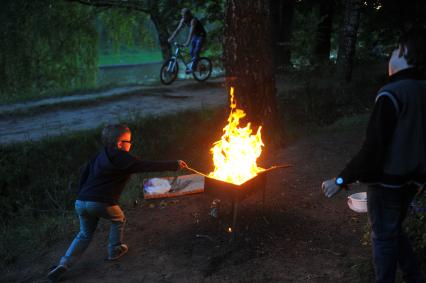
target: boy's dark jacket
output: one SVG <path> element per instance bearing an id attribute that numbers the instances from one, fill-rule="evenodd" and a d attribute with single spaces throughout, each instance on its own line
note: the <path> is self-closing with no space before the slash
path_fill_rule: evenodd
<path id="1" fill-rule="evenodd" d="M 361 149 L 338 176 L 342 177 L 347 185 L 357 180 L 367 183 L 378 183 L 388 187 L 401 187 L 410 182 L 422 184 L 426 183 L 426 81 L 423 73 L 414 68 L 410 68 L 398 72 L 390 77 L 390 82 L 379 90 L 374 108 L 369 122 L 365 141 Z"/>
<path id="2" fill-rule="evenodd" d="M 177 161 L 144 161 L 128 152 L 112 148 L 104 148 L 86 165 L 80 177 L 79 190 L 77 198 L 78 200 L 99 202 L 106 203 L 113 205 L 118 204 L 119 199 L 122 192 L 132 173 L 143 172 L 148 172 L 171 171 L 177 170 L 179 166 Z"/>

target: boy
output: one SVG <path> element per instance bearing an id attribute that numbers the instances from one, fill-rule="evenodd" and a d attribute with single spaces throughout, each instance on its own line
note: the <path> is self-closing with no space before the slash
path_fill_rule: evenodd
<path id="1" fill-rule="evenodd" d="M 418 187 L 426 184 L 426 83 L 424 72 L 426 65 L 426 30 L 422 28 L 411 30 L 400 38 L 399 45 L 393 52 L 389 62 L 388 70 L 390 82 L 379 90 L 371 117 L 369 122 L 365 141 L 360 151 L 347 165 L 337 178 L 323 182 L 322 187 L 326 196 L 331 197 L 347 185 L 358 180 L 369 184 L 367 191 L 367 197 L 368 215 L 372 230 L 373 259 L 375 270 L 376 282 L 394 282 L 397 265 L 401 268 L 406 282 L 425 282 L 418 263 L 409 241 L 402 227 L 409 206 L 416 192 Z"/>
<path id="2" fill-rule="evenodd" d="M 103 218 L 111 221 L 109 236 L 108 255 L 108 260 L 117 260 L 129 251 L 127 245 L 123 243 L 123 233 L 125 221 L 125 217 L 118 203 L 121 194 L 126 184 L 130 178 L 131 174 L 140 172 L 165 171 L 174 170 L 187 167 L 184 161 L 144 161 L 129 153 L 132 142 L 130 129 L 126 125 L 120 124 L 106 126 L 102 132 L 102 141 L 105 147 L 87 164 L 80 177 L 79 190 L 75 204 L 75 208 L 80 220 L 80 231 L 77 235 L 60 261 L 58 265 L 48 273 L 48 278 L 53 281 L 58 280 L 76 260 L 81 256 L 88 246 L 95 231 L 99 219 Z"/>
<path id="3" fill-rule="evenodd" d="M 200 52 L 205 40 L 206 32 L 204 28 L 199 19 L 193 16 L 191 12 L 188 8 L 182 8 L 181 13 L 182 18 L 178 26 L 168 40 L 169 43 L 171 43 L 177 34 L 183 27 L 186 24 L 190 29 L 187 40 L 183 45 L 187 47 L 191 41 L 190 55 L 192 60 L 190 69 L 185 71 L 187 74 L 192 73 L 196 69 L 199 56 Z"/>

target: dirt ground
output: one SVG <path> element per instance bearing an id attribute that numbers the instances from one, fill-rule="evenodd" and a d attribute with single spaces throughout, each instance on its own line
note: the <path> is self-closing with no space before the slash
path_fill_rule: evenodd
<path id="1" fill-rule="evenodd" d="M 304 138 L 274 153 L 274 157 L 269 160 L 270 164 L 292 163 L 295 167 L 269 173 L 268 178 L 265 210 L 262 215 L 261 193 L 253 194 L 241 203 L 239 211 L 238 241 L 233 242 L 227 230 L 231 222 L 231 204 L 223 199 L 218 221 L 209 215 L 212 196 L 201 194 L 164 200 L 146 201 L 125 212 L 128 222 L 125 231 L 125 240 L 129 247 L 129 253 L 116 263 L 106 262 L 107 224 L 99 227 L 92 243 L 85 255 L 64 277 L 63 282 L 368 282 L 371 274 L 360 274 L 360 266 L 369 262 L 370 248 L 362 245 L 363 230 L 367 221 L 365 214 L 355 214 L 346 205 L 347 192 L 343 192 L 331 200 L 324 198 L 320 190 L 321 180 L 334 176 L 357 150 L 363 138 L 363 127 L 359 126 L 344 131 L 328 129 Z M 71 241 L 64 240 L 44 250 L 35 248 L 17 262 L 0 281 L 5 282 L 44 282 L 47 269 L 57 262 Z M 355 187 L 352 192 L 360 191 L 363 187 Z"/>

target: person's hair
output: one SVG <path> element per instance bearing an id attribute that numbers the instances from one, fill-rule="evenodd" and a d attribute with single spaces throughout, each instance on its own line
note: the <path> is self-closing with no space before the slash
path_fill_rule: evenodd
<path id="1" fill-rule="evenodd" d="M 426 29 L 423 27 L 415 27 L 402 34 L 399 40 L 399 44 L 407 50 L 404 56 L 408 64 L 418 68 L 424 70 L 426 66 Z M 403 54 L 400 54 L 401 57 Z"/>
<path id="2" fill-rule="evenodd" d="M 186 8 L 183 8 L 181 11 L 182 14 L 186 16 L 191 16 L 192 14 L 190 10 L 191 9 Z"/>
<path id="3" fill-rule="evenodd" d="M 102 132 L 102 142 L 104 146 L 109 147 L 117 147 L 117 143 L 122 135 L 126 133 L 131 133 L 130 129 L 127 125 L 123 124 L 112 124 L 105 126 Z"/>

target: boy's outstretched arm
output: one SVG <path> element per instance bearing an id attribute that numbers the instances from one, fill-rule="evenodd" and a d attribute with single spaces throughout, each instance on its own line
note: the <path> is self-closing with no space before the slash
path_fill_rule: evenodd
<path id="1" fill-rule="evenodd" d="M 187 167 L 186 163 L 181 160 L 156 161 L 144 160 L 127 152 L 116 150 L 118 151 L 111 152 L 110 155 L 111 162 L 117 167 L 125 173 L 130 174 L 141 172 L 152 172 L 169 171 L 173 171 Z"/>
<path id="2" fill-rule="evenodd" d="M 175 171 L 182 168 L 178 160 L 164 161 L 156 161 L 140 160 L 136 160 L 125 170 L 129 173 L 148 172 L 174 171 Z"/>

